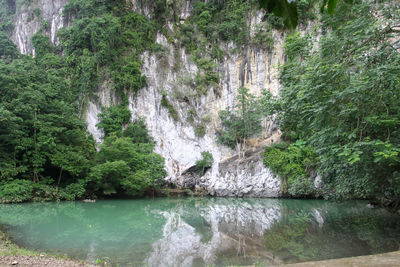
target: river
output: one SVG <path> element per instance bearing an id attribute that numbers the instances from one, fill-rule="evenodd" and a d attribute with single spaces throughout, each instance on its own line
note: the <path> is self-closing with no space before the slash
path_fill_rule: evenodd
<path id="1" fill-rule="evenodd" d="M 366 201 L 331 202 L 320 200 L 252 199 L 224 198 L 158 198 L 154 199 L 112 200 L 102 200 L 95 203 L 73 202 L 47 203 L 32 203 L 5 205 L 0 205 L 0 224 L 14 242 L 24 247 L 45 252 L 65 255 L 94 263 L 106 262 L 115 266 L 223 266 L 261 264 L 268 265 L 364 255 L 398 250 L 400 243 L 400 216 L 390 214 L 380 208 L 371 209 L 366 207 Z"/>

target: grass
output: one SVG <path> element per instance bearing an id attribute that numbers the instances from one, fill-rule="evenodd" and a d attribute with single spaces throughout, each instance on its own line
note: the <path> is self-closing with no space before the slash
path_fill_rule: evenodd
<path id="1" fill-rule="evenodd" d="M 42 254 L 44 254 L 36 251 L 31 250 L 20 247 L 12 242 L 7 236 L 5 233 L 0 230 L 0 256 L 38 256 Z"/>
<path id="2" fill-rule="evenodd" d="M 84 262 L 69 257 L 66 255 L 49 254 L 42 252 L 29 249 L 21 247 L 16 244 L 12 242 L 5 232 L 0 229 L 0 256 L 5 256 L 14 257 L 19 256 L 38 257 L 53 258 L 51 259 L 58 260 L 73 261 L 79 264 Z M 93 265 L 90 266 L 96 266 L 97 264 Z"/>

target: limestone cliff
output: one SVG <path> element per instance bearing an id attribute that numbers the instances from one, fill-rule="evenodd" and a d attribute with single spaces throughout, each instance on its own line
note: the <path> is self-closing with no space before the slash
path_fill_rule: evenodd
<path id="1" fill-rule="evenodd" d="M 57 44 L 57 31 L 66 25 L 66 22 L 62 15 L 62 10 L 65 4 L 68 3 L 68 0 L 36 0 L 23 4 L 17 5 L 16 14 L 14 20 L 14 29 L 12 33 L 11 38 L 18 48 L 21 54 L 25 54 L 34 55 L 34 51 L 31 40 L 32 36 L 41 29 L 45 28 L 49 36 L 52 43 Z"/>
<path id="2" fill-rule="evenodd" d="M 224 196 L 243 196 L 276 197 L 281 194 L 280 181 L 269 169 L 263 166 L 260 154 L 264 145 L 269 143 L 279 141 L 280 132 L 273 120 L 264 120 L 264 134 L 250 142 L 246 158 L 234 151 L 217 143 L 216 138 L 219 127 L 218 111 L 235 106 L 238 88 L 242 86 L 249 88 L 252 94 L 259 95 L 263 89 L 269 90 L 274 96 L 278 96 L 279 83 L 278 78 L 278 65 L 284 63 L 284 54 L 283 45 L 285 34 L 278 31 L 273 31 L 274 46 L 265 50 L 249 44 L 236 50 L 234 44 L 221 42 L 220 48 L 227 53 L 217 69 L 221 78 L 216 88 L 211 88 L 206 95 L 188 98 L 184 95 L 196 95 L 193 81 L 198 69 L 191 56 L 187 54 L 184 48 L 171 42 L 162 34 L 157 34 L 157 43 L 163 46 L 163 53 L 151 53 L 147 52 L 142 55 L 142 72 L 147 78 L 147 87 L 142 89 L 137 96 L 129 96 L 129 108 L 132 113 L 132 119 L 145 116 L 147 126 L 156 142 L 155 150 L 166 159 L 167 180 L 180 186 L 188 186 L 202 189 L 213 195 Z M 14 23 L 15 27 L 11 37 L 23 54 L 34 54 L 30 38 L 46 23 L 51 42 L 57 43 L 57 30 L 68 24 L 62 16 L 62 8 L 69 0 L 36 0 L 17 8 Z M 117 101 L 110 88 L 109 81 L 104 81 L 97 91 L 98 99 L 88 102 L 85 116 L 89 132 L 93 134 L 96 141 L 101 142 L 102 133 L 96 126 L 101 108 Z M 214 164 L 202 178 L 197 176 L 189 171 L 201 157 L 201 151 L 209 151 L 214 156 Z M 161 105 L 162 92 L 166 93 L 168 100 L 180 116 L 178 121 L 174 120 L 169 114 L 167 109 Z M 262 20 L 264 13 L 260 11 L 255 11 L 248 22 L 250 33 L 254 34 L 255 28 Z M 190 16 L 191 0 L 181 1 L 179 18 L 181 23 Z M 193 120 L 206 126 L 205 135 L 201 137 L 196 136 L 193 125 L 188 119 L 190 114 L 195 114 Z M 132 1 L 138 12 L 149 15 L 149 9 Z M 36 10 L 37 16 L 32 16 L 32 10 Z M 168 31 L 174 31 L 172 23 Z"/>

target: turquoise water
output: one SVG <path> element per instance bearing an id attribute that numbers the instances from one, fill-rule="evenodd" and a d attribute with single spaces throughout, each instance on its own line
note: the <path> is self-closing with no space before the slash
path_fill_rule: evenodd
<path id="1" fill-rule="evenodd" d="M 41 251 L 66 255 L 92 262 L 105 261 L 114 266 L 219 266 L 287 263 L 362 255 L 398 250 L 400 245 L 400 219 L 398 215 L 392 215 L 380 209 L 368 209 L 365 202 L 330 202 L 319 200 L 238 199 L 232 198 L 160 198 L 155 200 L 149 199 L 125 200 L 106 200 L 93 203 L 73 202 L 0 205 L 0 222 L 13 241 L 22 246 Z"/>

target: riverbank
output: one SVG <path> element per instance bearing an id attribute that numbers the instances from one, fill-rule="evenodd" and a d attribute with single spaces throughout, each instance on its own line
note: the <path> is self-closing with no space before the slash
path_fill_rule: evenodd
<path id="1" fill-rule="evenodd" d="M 7 237 L 5 233 L 0 231 L 0 267 L 12 266 L 37 267 L 47 266 L 58 267 L 79 267 L 86 266 L 84 267 L 95 266 L 93 265 L 89 265 L 84 262 L 69 259 L 56 256 L 47 255 L 47 254 L 34 251 L 19 247 L 11 242 Z"/>

